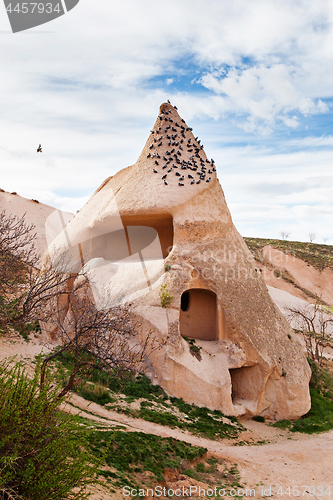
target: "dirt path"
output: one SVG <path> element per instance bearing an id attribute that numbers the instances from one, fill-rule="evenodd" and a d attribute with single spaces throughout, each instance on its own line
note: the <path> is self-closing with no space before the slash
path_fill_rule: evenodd
<path id="1" fill-rule="evenodd" d="M 207 448 L 211 452 L 229 461 L 237 463 L 241 476 L 242 483 L 256 490 L 256 497 L 269 496 L 276 498 L 328 498 L 333 497 L 333 431 L 318 435 L 311 436 L 279 430 L 257 422 L 251 421 L 243 422 L 247 429 L 242 435 L 241 439 L 245 441 L 250 439 L 265 440 L 267 444 L 235 446 L 232 440 L 215 441 L 195 436 L 190 433 L 138 419 L 132 418 L 106 409 L 94 403 L 89 403 L 79 396 L 73 395 L 71 402 L 75 407 L 67 405 L 68 409 L 73 413 L 81 412 L 82 416 L 105 423 L 124 425 L 128 431 L 132 431 L 150 433 L 164 437 L 172 437 L 189 443 Z M 324 495 L 319 487 L 324 487 L 327 492 L 327 486 L 331 486 L 330 495 Z M 291 486 L 291 495 L 286 489 Z M 298 486 L 299 494 L 297 490 L 294 486 Z"/>

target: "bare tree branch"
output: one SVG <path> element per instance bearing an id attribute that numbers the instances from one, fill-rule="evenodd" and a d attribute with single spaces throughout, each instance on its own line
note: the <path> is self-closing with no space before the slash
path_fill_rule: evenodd
<path id="1" fill-rule="evenodd" d="M 157 345 L 150 332 L 143 341 L 138 334 L 138 325 L 134 317 L 125 306 L 112 308 L 98 309 L 95 303 L 87 275 L 82 270 L 78 275 L 77 268 L 72 263 L 70 255 L 58 252 L 55 265 L 50 258 L 44 258 L 42 270 L 37 270 L 33 242 L 36 235 L 32 233 L 34 226 L 25 224 L 24 216 L 20 219 L 2 212 L 0 216 L 0 314 L 0 320 L 10 322 L 15 325 L 38 321 L 51 338 L 56 339 L 61 343 L 61 348 L 45 357 L 42 362 L 40 383 L 41 389 L 44 384 L 49 363 L 68 352 L 73 360 L 72 369 L 67 382 L 59 395 L 59 399 L 69 392 L 77 379 L 94 368 L 108 371 L 120 378 L 138 371 L 144 358 L 151 352 L 163 344 Z M 13 318 L 9 317 L 8 312 L 13 300 L 15 301 L 15 314 Z"/>
<path id="2" fill-rule="evenodd" d="M 316 233 L 312 231 L 309 231 L 309 239 L 311 243 L 313 242 L 316 237 Z"/>
<path id="3" fill-rule="evenodd" d="M 280 234 L 283 240 L 289 239 L 288 238 L 290 235 L 292 233 L 285 230 L 281 230 L 279 234 Z"/>
<path id="4" fill-rule="evenodd" d="M 322 362 L 324 348 L 327 346 L 328 338 L 328 327 L 333 324 L 333 319 L 332 315 L 325 311 L 320 304 L 317 303 L 306 306 L 302 308 L 292 307 L 287 308 L 289 320 L 293 320 L 303 335 L 308 355 L 312 360 L 318 362 L 321 366 Z"/>

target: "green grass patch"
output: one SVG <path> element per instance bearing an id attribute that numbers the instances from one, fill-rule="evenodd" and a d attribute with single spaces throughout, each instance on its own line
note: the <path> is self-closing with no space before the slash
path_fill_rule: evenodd
<path id="1" fill-rule="evenodd" d="M 89 436 L 91 452 L 99 459 L 102 455 L 105 462 L 109 467 L 112 467 L 124 475 L 115 474 L 118 479 L 131 478 L 134 473 L 141 473 L 145 471 L 149 471 L 153 473 L 156 479 L 160 481 L 164 479 L 163 474 L 166 469 L 173 469 L 180 470 L 190 462 L 205 455 L 207 451 L 205 448 L 199 447 L 171 438 L 163 438 L 155 435 L 133 432 L 128 433 L 119 431 L 95 431 Z M 124 486 L 123 482 L 117 486 Z"/>
<path id="2" fill-rule="evenodd" d="M 95 370 L 85 378 L 85 382 L 76 388 L 76 392 L 86 399 L 102 405 L 107 405 L 108 409 L 124 413 L 135 418 L 139 418 L 162 425 L 189 431 L 195 434 L 214 439 L 226 438 L 235 439 L 244 428 L 235 417 L 225 415 L 219 410 L 214 411 L 185 403 L 182 399 L 174 398 L 169 398 L 162 388 L 152 384 L 146 376 L 142 375 L 122 381 L 108 373 L 99 370 Z M 67 370 L 71 369 L 72 357 L 66 353 L 54 364 L 57 369 L 58 378 L 64 383 L 68 378 Z M 130 406 L 139 399 L 141 400 L 139 409 Z"/>
<path id="3" fill-rule="evenodd" d="M 147 486 L 152 487 L 158 483 L 165 481 L 165 472 L 170 470 L 180 474 L 181 479 L 186 476 L 205 483 L 213 487 L 217 485 L 226 492 L 226 496 L 235 496 L 229 492 L 234 488 L 242 488 L 240 481 L 240 475 L 236 464 L 229 466 L 221 459 L 214 457 L 207 457 L 207 449 L 199 447 L 171 438 L 163 438 L 155 435 L 133 432 L 106 431 L 102 432 L 97 431 L 90 434 L 90 450 L 96 460 L 104 460 L 99 474 L 104 477 L 109 485 L 109 492 L 113 488 L 122 488 L 126 486 L 137 488 L 143 487 L 143 482 Z"/>
<path id="4" fill-rule="evenodd" d="M 290 429 L 292 425 L 292 422 L 289 420 L 285 419 L 280 421 L 279 421 L 274 424 L 273 423 L 273 427 L 279 428 L 282 429 Z"/>

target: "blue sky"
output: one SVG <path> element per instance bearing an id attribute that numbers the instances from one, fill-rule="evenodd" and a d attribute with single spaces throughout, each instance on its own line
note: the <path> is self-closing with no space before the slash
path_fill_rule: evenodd
<path id="1" fill-rule="evenodd" d="M 25 32 L 12 34 L 4 7 L 0 8 L 0 188 L 73 212 L 80 208 L 104 179 L 136 161 L 157 115 L 160 104 L 169 98 L 203 142 L 208 157 L 215 158 L 219 178 L 235 224 L 241 235 L 278 238 L 282 230 L 290 232 L 290 239 L 307 241 L 310 231 L 316 233 L 316 241 L 333 244 L 332 214 L 333 202 L 333 133 L 333 5 L 330 1 L 280 0 L 240 0 L 228 1 L 170 0 L 164 3 L 149 0 L 99 1 L 80 0 L 79 4 L 67 14 L 47 24 Z M 36 155 L 36 146 L 41 142 L 44 154 Z"/>

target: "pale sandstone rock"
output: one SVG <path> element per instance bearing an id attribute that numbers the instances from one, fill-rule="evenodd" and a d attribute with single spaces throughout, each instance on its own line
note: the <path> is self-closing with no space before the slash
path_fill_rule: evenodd
<path id="1" fill-rule="evenodd" d="M 171 395 L 181 397 L 187 402 L 221 410 L 228 415 L 262 415 L 271 419 L 295 419 L 310 409 L 309 388 L 310 368 L 290 327 L 280 311 L 272 301 L 251 253 L 234 226 L 213 163 L 208 163 L 203 149 L 190 146 L 198 143 L 173 106 L 165 103 L 160 106 L 160 114 L 137 162 L 107 179 L 68 225 L 64 234 L 55 239 L 51 253 L 55 261 L 59 252 L 70 250 L 74 264 L 85 269 L 91 277 L 91 286 L 98 307 L 127 303 L 141 324 L 141 336 L 150 333 L 166 344 L 146 361 L 147 375 Z M 167 308 L 161 308 L 160 288 L 164 283 L 173 297 Z M 200 351 L 196 354 L 182 336 L 195 339 Z M 206 169 L 206 176 L 197 184 L 201 167 L 200 157 Z M 171 159 L 166 168 L 163 157 Z M 164 265 L 170 266 L 170 271 L 164 272 Z M 193 185 L 189 174 L 197 180 Z M 167 186 L 161 177 L 166 174 Z M 194 158 L 199 168 L 195 172 Z"/>
<path id="2" fill-rule="evenodd" d="M 48 245 L 57 234 L 63 229 L 63 225 L 59 228 L 57 223 L 59 218 L 59 213 L 66 224 L 73 216 L 73 214 L 66 212 L 60 212 L 51 206 L 40 203 L 35 200 L 30 200 L 21 196 L 0 190 L 0 211 L 5 210 L 7 215 L 13 215 L 20 219 L 24 214 L 26 224 L 29 225 L 34 224 L 35 228 L 32 232 L 37 234 L 34 241 L 35 249 L 39 259 L 47 249 Z"/>

